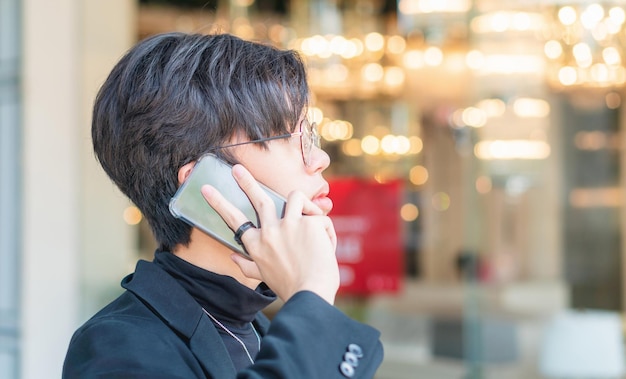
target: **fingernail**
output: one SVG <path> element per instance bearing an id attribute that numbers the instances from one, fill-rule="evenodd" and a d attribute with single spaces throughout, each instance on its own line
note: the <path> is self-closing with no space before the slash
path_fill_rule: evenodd
<path id="1" fill-rule="evenodd" d="M 212 186 L 208 185 L 203 185 L 201 188 L 201 193 L 206 196 L 210 197 L 214 193 L 214 189 Z"/>
<path id="2" fill-rule="evenodd" d="M 242 174 L 242 166 L 238 164 L 234 166 L 233 167 L 233 176 L 236 178 L 240 178 Z"/>

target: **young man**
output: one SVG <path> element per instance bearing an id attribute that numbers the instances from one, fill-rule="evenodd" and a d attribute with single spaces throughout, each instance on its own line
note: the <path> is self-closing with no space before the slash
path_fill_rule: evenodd
<path id="1" fill-rule="evenodd" d="M 155 36 L 143 41 L 128 52 L 115 67 L 98 94 L 94 108 L 92 130 L 94 149 L 100 164 L 115 183 L 139 207 L 150 224 L 159 245 L 152 262 L 139 261 L 134 273 L 123 280 L 124 293 L 83 325 L 72 337 L 64 365 L 63 378 L 121 377 L 126 378 L 371 378 L 381 362 L 383 354 L 378 331 L 348 318 L 332 305 L 340 282 L 335 254 L 336 236 L 327 213 L 333 208 L 322 173 L 330 159 L 320 148 L 314 125 L 305 118 L 309 94 L 303 62 L 294 51 L 284 51 L 224 34 L 208 36 L 173 33 Z M 253 261 L 236 254 L 216 240 L 170 215 L 168 202 L 192 170 L 197 159 L 211 151 L 233 165 L 233 175 L 256 207 L 262 227 L 245 229 L 247 218 L 212 187 L 204 186 L 201 193 L 236 233 Z M 260 189 L 255 179 L 288 198 L 284 217 L 278 220 L 269 197 Z M 285 302 L 271 323 L 260 311 L 278 296 Z"/>

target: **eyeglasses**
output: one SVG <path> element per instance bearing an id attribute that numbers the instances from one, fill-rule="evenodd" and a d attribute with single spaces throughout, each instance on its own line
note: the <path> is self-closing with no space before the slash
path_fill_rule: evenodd
<path id="1" fill-rule="evenodd" d="M 317 126 L 315 122 L 311 123 L 305 118 L 300 122 L 300 131 L 264 138 L 248 141 L 232 144 L 213 147 L 211 150 L 221 149 L 243 145 L 268 141 L 273 140 L 290 138 L 294 136 L 300 136 L 302 156 L 305 165 L 309 166 L 311 162 L 311 154 L 313 145 L 314 146 L 321 149 L 320 137 L 317 130 Z"/>

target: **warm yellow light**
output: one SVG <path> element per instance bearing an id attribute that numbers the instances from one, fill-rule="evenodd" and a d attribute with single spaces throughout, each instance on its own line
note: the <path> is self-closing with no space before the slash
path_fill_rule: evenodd
<path id="1" fill-rule="evenodd" d="M 309 83 L 323 83 L 325 80 L 324 76 L 324 72 L 319 69 L 320 68 L 313 67 L 309 67 L 308 70 L 308 79 Z"/>
<path id="2" fill-rule="evenodd" d="M 424 184 L 427 182 L 429 175 L 428 171 L 424 166 L 418 165 L 410 169 L 409 174 L 409 178 L 410 182 L 414 184 L 419 186 Z"/>
<path id="3" fill-rule="evenodd" d="M 463 120 L 463 113 L 464 109 L 456 109 L 449 118 L 450 127 L 451 126 L 457 128 L 462 128 L 466 126 L 466 125 Z"/>
<path id="4" fill-rule="evenodd" d="M 404 66 L 408 69 L 418 69 L 424 66 L 424 52 L 417 50 L 410 50 L 405 53 L 403 57 L 403 62 Z"/>
<path id="5" fill-rule="evenodd" d="M 539 126 L 538 127 L 531 131 L 529 137 L 530 140 L 546 141 L 547 140 L 547 136 L 546 131 Z"/>
<path id="6" fill-rule="evenodd" d="M 411 136 L 410 138 L 409 136 L 410 149 L 408 153 L 409 154 L 418 154 L 422 151 L 423 147 L 423 143 L 422 139 L 417 136 Z"/>
<path id="7" fill-rule="evenodd" d="M 491 23 L 492 15 L 488 14 L 483 14 L 485 15 L 480 15 L 475 17 L 471 20 L 470 27 L 473 32 L 477 34 L 493 32 Z"/>
<path id="8" fill-rule="evenodd" d="M 569 6 L 565 6 L 561 8 L 560 8 L 558 12 L 558 17 L 562 24 L 567 26 L 571 25 L 575 23 L 577 19 L 577 15 L 576 11 L 573 7 Z"/>
<path id="9" fill-rule="evenodd" d="M 543 58 L 537 55 L 525 54 L 494 54 L 486 57 L 486 63 L 483 69 L 485 73 L 500 74 L 507 74 L 524 73 L 535 74 L 544 70 L 545 63 Z"/>
<path id="10" fill-rule="evenodd" d="M 472 19 L 470 26 L 473 32 L 480 34 L 483 33 L 500 33 L 508 30 L 522 32 L 533 30 L 540 30 L 545 23 L 541 15 L 534 13 L 514 11 L 498 11 L 477 16 Z"/>
<path id="11" fill-rule="evenodd" d="M 406 154 L 410 151 L 411 145 L 410 141 L 407 137 L 403 136 L 397 136 L 389 134 L 381 139 L 380 147 L 385 154 L 397 154 L 402 155 Z"/>
<path id="12" fill-rule="evenodd" d="M 490 24 L 491 30 L 495 32 L 501 32 L 506 31 L 509 27 L 509 21 L 508 14 L 504 12 L 496 12 L 491 15 Z"/>
<path id="13" fill-rule="evenodd" d="M 314 55 L 312 51 L 311 40 L 310 38 L 305 38 L 301 40 L 300 40 L 298 45 L 298 49 L 306 56 L 310 56 Z"/>
<path id="14" fill-rule="evenodd" d="M 384 74 L 384 69 L 380 64 L 376 63 L 370 63 L 363 66 L 362 71 L 362 75 L 363 79 L 369 82 L 378 82 L 383 78 Z"/>
<path id="15" fill-rule="evenodd" d="M 386 135 L 391 133 L 388 127 L 384 125 L 377 125 L 372 129 L 372 133 L 370 133 L 380 139 Z"/>
<path id="16" fill-rule="evenodd" d="M 325 70 L 325 76 L 327 81 L 333 83 L 339 83 L 347 81 L 349 77 L 350 71 L 345 65 L 340 63 L 332 64 Z"/>
<path id="17" fill-rule="evenodd" d="M 419 214 L 419 210 L 417 206 L 411 203 L 407 203 L 403 205 L 402 206 L 400 210 L 400 216 L 405 222 L 409 222 L 414 221 L 418 218 Z"/>
<path id="18" fill-rule="evenodd" d="M 254 0 L 234 0 L 234 5 L 242 7 L 247 7 L 251 6 L 254 2 Z"/>
<path id="19" fill-rule="evenodd" d="M 402 13 L 407 15 L 425 13 L 461 13 L 468 12 L 471 7 L 471 0 L 400 0 L 398 3 L 398 10 Z"/>
<path id="20" fill-rule="evenodd" d="M 604 9 L 601 5 L 596 3 L 592 3 L 585 9 L 581 15 L 580 19 L 582 24 L 585 28 L 590 30 L 594 28 L 604 17 Z"/>
<path id="21" fill-rule="evenodd" d="M 478 70 L 482 68 L 485 64 L 485 59 L 484 55 L 481 51 L 477 50 L 472 50 L 467 53 L 466 58 L 466 63 L 469 68 L 474 70 Z"/>
<path id="22" fill-rule="evenodd" d="M 332 37 L 329 42 L 329 48 L 332 53 L 336 55 L 343 55 L 346 49 L 348 42 L 343 36 L 339 35 Z"/>
<path id="23" fill-rule="evenodd" d="M 270 26 L 268 30 L 268 34 L 271 40 L 276 44 L 281 44 L 281 42 L 286 40 L 289 33 L 288 29 L 282 25 L 278 24 L 273 24 L 275 25 Z"/>
<path id="24" fill-rule="evenodd" d="M 310 56 L 324 56 L 330 52 L 329 45 L 327 39 L 320 35 L 315 35 L 308 38 L 303 39 L 301 48 L 304 54 Z"/>
<path id="25" fill-rule="evenodd" d="M 125 208 L 122 215 L 123 219 L 127 224 L 132 225 L 136 225 L 140 223 L 142 219 L 142 214 L 140 210 L 136 207 L 134 206 L 130 206 L 126 208 Z"/>
<path id="26" fill-rule="evenodd" d="M 364 53 L 364 45 L 362 41 L 360 39 L 356 38 L 351 38 L 353 39 L 350 39 L 351 44 L 353 45 L 355 50 L 355 55 L 353 56 L 358 56 Z"/>
<path id="27" fill-rule="evenodd" d="M 384 81 L 388 86 L 393 87 L 399 87 L 404 83 L 405 79 L 405 75 L 403 70 L 399 67 L 386 67 L 384 70 Z"/>
<path id="28" fill-rule="evenodd" d="M 398 145 L 396 136 L 392 135 L 386 135 L 381 139 L 381 143 L 380 145 L 383 152 L 387 154 L 393 154 L 397 153 L 397 151 Z"/>
<path id="29" fill-rule="evenodd" d="M 592 37 L 597 41 L 605 41 L 609 36 L 609 34 L 616 34 L 611 32 L 609 28 L 608 21 L 604 21 L 599 23 L 595 25 L 591 31 Z"/>
<path id="30" fill-rule="evenodd" d="M 357 139 L 351 139 L 342 143 L 342 152 L 348 156 L 354 156 L 352 157 L 361 156 L 363 152 L 361 148 L 361 140 Z"/>
<path id="31" fill-rule="evenodd" d="M 562 85 L 566 86 L 570 86 L 574 84 L 578 81 L 578 76 L 577 72 L 575 68 L 570 66 L 560 68 L 558 74 L 559 81 Z"/>
<path id="32" fill-rule="evenodd" d="M 614 83 L 621 85 L 622 84 L 626 83 L 626 69 L 622 66 L 621 66 L 614 68 L 612 71 L 612 76 Z"/>
<path id="33" fill-rule="evenodd" d="M 339 120 L 335 120 L 323 124 L 320 128 L 320 133 L 322 137 L 326 140 L 330 141 L 341 140 L 346 140 L 351 138 L 353 134 L 353 125 L 347 121 Z"/>
<path id="34" fill-rule="evenodd" d="M 618 23 L 613 20 L 614 19 L 608 18 L 603 21 L 604 26 L 605 24 L 606 33 L 613 35 L 618 34 L 622 29 L 623 23 Z"/>
<path id="35" fill-rule="evenodd" d="M 320 35 L 315 35 L 317 36 L 312 37 L 312 42 L 311 42 L 314 47 L 314 54 L 320 57 L 329 57 L 331 53 L 329 48 L 329 44 L 328 40 L 324 37 Z"/>
<path id="36" fill-rule="evenodd" d="M 575 59 L 580 67 L 587 67 L 591 66 L 593 60 L 591 50 L 588 44 L 583 42 L 575 44 L 572 51 Z"/>
<path id="37" fill-rule="evenodd" d="M 546 42 L 544 46 L 544 55 L 555 62 L 561 67 L 554 66 L 551 70 L 552 79 L 562 86 L 583 86 L 602 87 L 619 86 L 626 82 L 626 71 L 621 49 L 621 37 L 626 19 L 626 9 L 622 6 L 605 7 L 606 2 L 590 1 L 574 6 L 565 6 L 559 9 L 558 16 L 562 24 L 566 26 L 557 32 L 553 40 Z"/>
<path id="38" fill-rule="evenodd" d="M 348 121 L 343 120 L 342 123 L 343 123 L 344 131 L 343 135 L 341 137 L 342 140 L 346 140 L 351 138 L 353 137 L 354 129 L 353 124 Z"/>
<path id="39" fill-rule="evenodd" d="M 614 47 L 610 46 L 603 49 L 602 54 L 604 61 L 609 65 L 617 65 L 621 64 L 621 57 L 619 51 Z"/>
<path id="40" fill-rule="evenodd" d="M 318 129 L 321 137 L 322 138 L 327 141 L 333 141 L 337 139 L 333 136 L 331 129 L 333 129 L 333 125 L 335 121 L 328 120 L 328 121 L 323 123 L 319 125 Z"/>
<path id="41" fill-rule="evenodd" d="M 375 32 L 371 32 L 365 36 L 365 46 L 368 50 L 373 51 L 378 51 L 383 49 L 384 45 L 384 37 L 379 33 Z"/>
<path id="42" fill-rule="evenodd" d="M 531 18 L 529 14 L 524 12 L 514 12 L 512 19 L 512 29 L 519 31 L 526 31 L 531 29 L 533 25 Z"/>
<path id="43" fill-rule="evenodd" d="M 419 1 L 413 0 L 400 0 L 398 3 L 398 9 L 401 13 L 406 14 L 414 14 L 421 13 L 421 9 L 419 6 Z"/>
<path id="44" fill-rule="evenodd" d="M 443 52 L 438 47 L 432 46 L 428 48 L 427 48 L 424 53 L 424 60 L 427 65 L 432 66 L 437 66 L 441 64 L 443 60 Z"/>
<path id="45" fill-rule="evenodd" d="M 466 68 L 465 59 L 464 55 L 461 53 L 453 52 L 446 55 L 444 63 L 444 67 L 447 72 L 451 73 L 460 73 L 464 72 Z"/>
<path id="46" fill-rule="evenodd" d="M 608 67 L 604 64 L 599 63 L 592 66 L 590 71 L 591 77 L 594 82 L 603 83 L 609 82 L 609 72 Z"/>
<path id="47" fill-rule="evenodd" d="M 330 49 L 330 44 L 326 44 L 325 46 L 326 48 L 318 53 L 317 56 L 322 59 L 327 59 L 331 57 L 332 56 L 332 52 Z"/>
<path id="48" fill-rule="evenodd" d="M 411 148 L 411 144 L 410 139 L 405 136 L 401 135 L 396 137 L 397 149 L 397 153 L 401 155 L 407 154 L 410 152 Z"/>
<path id="49" fill-rule="evenodd" d="M 398 35 L 394 35 L 389 37 L 387 43 L 387 48 L 390 53 L 395 54 L 399 54 L 403 53 L 406 46 L 406 42 L 404 38 L 403 37 Z"/>
<path id="50" fill-rule="evenodd" d="M 551 59 L 557 59 L 562 55 L 563 51 L 561 44 L 558 41 L 554 40 L 550 40 L 545 43 L 544 48 L 544 52 L 547 57 Z"/>
<path id="51" fill-rule="evenodd" d="M 518 117 L 527 118 L 543 118 L 548 116 L 550 112 L 550 106 L 548 102 L 542 99 L 528 98 L 519 98 L 514 101 L 513 108 L 514 112 Z"/>
<path id="52" fill-rule="evenodd" d="M 609 10 L 609 17 L 612 23 L 613 23 L 617 25 L 621 25 L 625 22 L 626 18 L 626 14 L 623 8 L 618 6 L 615 6 Z"/>
<path id="53" fill-rule="evenodd" d="M 323 111 L 320 108 L 312 106 L 313 107 L 309 107 L 307 113 L 307 117 L 310 122 L 314 122 L 318 124 L 320 124 L 322 121 L 324 117 Z"/>
<path id="54" fill-rule="evenodd" d="M 503 100 L 499 99 L 484 99 L 477 104 L 477 108 L 481 109 L 487 117 L 492 118 L 499 117 L 503 115 L 506 109 L 506 105 Z"/>
<path id="55" fill-rule="evenodd" d="M 385 183 L 387 180 L 387 176 L 382 173 L 378 172 L 374 174 L 374 180 L 378 182 L 379 183 Z"/>
<path id="56" fill-rule="evenodd" d="M 246 23 L 239 23 L 233 25 L 233 34 L 234 34 L 243 39 L 250 39 L 254 38 L 255 32 L 253 28 L 250 24 Z"/>
<path id="57" fill-rule="evenodd" d="M 350 40 L 344 40 L 343 45 L 339 53 L 340 56 L 345 59 L 350 59 L 355 57 L 359 55 L 360 53 L 358 48 L 354 41 Z"/>
<path id="58" fill-rule="evenodd" d="M 546 159 L 550 154 L 550 145 L 543 141 L 521 140 L 486 140 L 476 144 L 474 148 L 474 153 L 477 158 L 485 160 L 507 160 L 516 159 L 529 160 Z"/>
<path id="59" fill-rule="evenodd" d="M 374 155 L 378 153 L 380 148 L 380 143 L 379 139 L 374 136 L 370 135 L 364 137 L 361 141 L 361 148 L 363 152 L 370 155 Z"/>
<path id="60" fill-rule="evenodd" d="M 462 120 L 465 125 L 477 128 L 482 127 L 486 124 L 487 120 L 486 113 L 481 109 L 473 107 L 469 107 L 464 109 L 462 113 Z"/>

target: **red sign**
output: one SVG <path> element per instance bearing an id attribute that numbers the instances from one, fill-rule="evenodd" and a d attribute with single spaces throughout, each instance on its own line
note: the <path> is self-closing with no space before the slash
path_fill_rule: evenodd
<path id="1" fill-rule="evenodd" d="M 402 184 L 399 180 L 382 184 L 374 181 L 352 178 L 331 179 L 330 186 L 334 207 L 330 215 L 336 230 L 338 241 L 336 254 L 339 264 L 341 279 L 340 293 L 346 293 L 362 295 L 385 292 L 395 292 L 399 290 L 402 277 L 403 244 L 401 232 L 400 206 L 402 195 Z"/>

